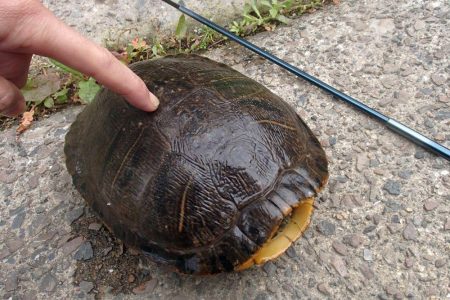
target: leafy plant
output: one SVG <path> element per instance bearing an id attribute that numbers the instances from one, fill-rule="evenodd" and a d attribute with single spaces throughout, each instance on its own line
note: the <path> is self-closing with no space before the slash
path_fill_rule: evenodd
<path id="1" fill-rule="evenodd" d="M 186 18 L 184 14 L 182 14 L 179 19 L 177 25 L 175 33 L 176 38 L 180 41 L 186 37 L 187 33 L 187 29 Z"/>
<path id="2" fill-rule="evenodd" d="M 88 79 L 77 83 L 78 91 L 78 95 L 80 99 L 83 103 L 88 104 L 92 102 L 100 88 L 100 86 L 96 83 L 95 79 L 91 77 L 91 78 Z"/>
<path id="3" fill-rule="evenodd" d="M 241 20 L 234 21 L 230 26 L 230 31 L 241 36 L 250 34 L 261 28 L 268 30 L 273 30 L 277 23 L 287 24 L 290 20 L 287 16 L 294 14 L 301 14 L 311 9 L 314 9 L 321 6 L 326 0 L 283 0 L 285 1 L 277 0 L 252 0 L 245 5 L 243 14 Z"/>
<path id="4" fill-rule="evenodd" d="M 268 24 L 276 22 L 287 24 L 289 20 L 284 14 L 291 8 L 294 1 L 292 0 L 281 1 L 275 0 L 251 0 L 250 3 L 246 4 L 244 8 L 243 19 L 239 21 L 234 21 L 230 27 L 231 31 L 238 35 L 244 35 L 256 31 L 259 27 L 269 28 L 273 28 Z"/>
<path id="5" fill-rule="evenodd" d="M 63 104 L 67 103 L 70 98 L 69 95 L 70 91 L 73 90 L 74 94 L 77 94 L 80 101 L 86 104 L 92 102 L 96 94 L 100 90 L 100 86 L 96 82 L 94 78 L 85 76 L 81 73 L 55 60 L 51 59 L 52 64 L 58 67 L 65 73 L 69 75 L 68 79 L 62 88 L 45 99 L 43 103 L 46 108 L 53 108 L 57 104 Z M 144 47 L 146 45 L 141 43 L 137 40 L 133 40 L 134 43 L 140 47 Z"/>
<path id="6" fill-rule="evenodd" d="M 67 103 L 69 97 L 68 96 L 69 89 L 66 87 L 64 87 L 64 88 L 52 95 L 52 99 L 53 98 L 55 103 L 58 104 L 62 104 Z"/>
<path id="7" fill-rule="evenodd" d="M 141 39 L 138 37 L 136 37 L 129 43 L 125 49 L 126 56 L 127 62 L 144 60 L 149 58 L 149 52 L 150 46 L 147 44 L 145 40 Z"/>
<path id="8" fill-rule="evenodd" d="M 55 93 L 61 88 L 61 81 L 60 77 L 57 73 L 53 72 L 46 72 L 48 73 L 38 75 L 38 76 L 28 79 L 26 85 L 21 90 L 26 102 L 28 107 L 41 105 L 41 103 L 44 103 L 47 98 L 52 96 Z M 47 105 L 49 105 L 49 101 L 47 101 Z"/>
<path id="9" fill-rule="evenodd" d="M 153 57 L 157 57 L 162 56 L 166 54 L 166 51 L 164 45 L 160 42 L 158 41 L 154 43 L 151 49 L 152 49 L 152 53 Z"/>

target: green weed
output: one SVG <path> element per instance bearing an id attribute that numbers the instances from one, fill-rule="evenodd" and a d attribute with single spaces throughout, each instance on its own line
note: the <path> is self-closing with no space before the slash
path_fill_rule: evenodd
<path id="1" fill-rule="evenodd" d="M 262 29 L 270 31 L 274 29 L 277 23 L 288 24 L 290 20 L 287 16 L 303 14 L 309 10 L 319 8 L 324 4 L 325 0 L 287 0 L 283 1 L 275 0 L 252 0 L 245 5 L 243 14 L 240 20 L 233 21 L 230 27 L 230 31 L 240 36 L 248 35 Z"/>
<path id="2" fill-rule="evenodd" d="M 57 92 L 46 98 L 43 103 L 46 108 L 52 108 L 58 104 L 64 104 L 68 103 L 70 96 L 70 91 L 75 97 L 74 101 L 78 98 L 79 102 L 86 104 L 90 103 L 94 98 L 96 94 L 100 89 L 100 87 L 96 82 L 94 78 L 85 76 L 80 72 L 69 67 L 55 60 L 51 59 L 49 60 L 54 66 L 58 68 L 64 73 L 69 76 L 66 81 Z"/>

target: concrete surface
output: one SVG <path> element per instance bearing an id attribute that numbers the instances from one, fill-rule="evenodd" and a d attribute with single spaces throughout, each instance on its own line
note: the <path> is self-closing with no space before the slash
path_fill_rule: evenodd
<path id="1" fill-rule="evenodd" d="M 450 166 L 449 162 L 428 153 L 324 93 L 235 45 L 230 44 L 205 55 L 230 65 L 262 83 L 293 105 L 321 140 L 330 160 L 330 182 L 319 198 L 312 224 L 304 236 L 285 255 L 261 268 L 253 268 L 245 272 L 206 277 L 189 277 L 170 272 L 121 246 L 97 221 L 73 187 L 64 166 L 63 140 L 68 127 L 81 108 L 71 108 L 38 122 L 17 141 L 13 129 L 0 133 L 0 296 L 5 299 L 54 299 L 81 298 L 128 299 L 350 299 L 448 299 L 450 295 Z M 408 0 L 348 1 L 293 21 L 290 26 L 254 36 L 251 40 L 318 77 L 363 100 L 370 105 L 450 147 L 450 31 L 450 7 L 447 0 Z"/>
<path id="2" fill-rule="evenodd" d="M 138 36 L 143 37 L 156 37 L 164 35 L 174 32 L 179 18 L 180 14 L 176 9 L 159 0 L 68 0 L 64 1 L 54 0 L 43 0 L 44 4 L 59 17 L 67 23 L 91 38 L 99 42 L 105 42 L 112 43 L 125 41 L 130 37 Z M 245 0 L 230 0 L 226 1 L 214 0 L 203 1 L 195 0 L 185 0 L 186 6 L 220 23 L 233 18 L 241 14 Z"/>

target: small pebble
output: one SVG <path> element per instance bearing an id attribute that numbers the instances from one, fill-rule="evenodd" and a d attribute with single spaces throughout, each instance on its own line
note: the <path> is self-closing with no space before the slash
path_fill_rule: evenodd
<path id="1" fill-rule="evenodd" d="M 399 182 L 390 179 L 383 185 L 383 189 L 387 191 L 390 194 L 396 196 L 401 194 L 401 186 Z"/>
<path id="2" fill-rule="evenodd" d="M 387 209 L 390 211 L 397 212 L 403 209 L 404 205 L 403 203 L 399 203 L 395 201 L 389 200 L 385 203 Z"/>
<path id="3" fill-rule="evenodd" d="M 315 279 L 316 278 L 310 277 L 308 280 L 308 288 L 312 288 L 317 285 L 315 284 L 317 283 Z M 277 292 L 276 288 L 275 290 L 275 294 Z"/>
<path id="4" fill-rule="evenodd" d="M 435 266 L 436 268 L 440 268 L 444 266 L 446 264 L 446 260 L 442 258 L 441 259 L 437 259 L 435 262 Z"/>
<path id="5" fill-rule="evenodd" d="M 100 228 L 102 227 L 102 224 L 98 223 L 90 223 L 88 227 L 89 230 L 97 231 L 101 229 Z"/>
<path id="6" fill-rule="evenodd" d="M 399 224 L 400 223 L 400 219 L 398 215 L 392 215 L 391 220 L 392 224 L 393 223 Z"/>
<path id="7" fill-rule="evenodd" d="M 371 261 L 373 260 L 372 253 L 370 249 L 364 249 L 363 252 L 363 257 L 365 261 Z"/>
<path id="8" fill-rule="evenodd" d="M 65 255 L 69 254 L 76 250 L 83 242 L 84 240 L 82 236 L 75 238 L 64 244 L 62 249 Z"/>
<path id="9" fill-rule="evenodd" d="M 5 291 L 10 292 L 14 291 L 17 288 L 18 284 L 18 276 L 16 272 L 12 272 L 6 276 L 6 280 L 4 284 L 4 287 Z"/>
<path id="10" fill-rule="evenodd" d="M 334 268 L 339 274 L 340 276 L 345 277 L 348 275 L 348 270 L 345 262 L 341 257 L 337 256 L 333 256 L 333 257 L 331 260 L 331 264 Z"/>
<path id="11" fill-rule="evenodd" d="M 158 282 L 156 278 L 154 278 L 150 280 L 146 282 L 145 282 L 133 289 L 133 293 L 137 295 L 141 295 L 148 294 L 152 293 L 153 291 L 156 287 Z"/>
<path id="12" fill-rule="evenodd" d="M 103 248 L 102 255 L 105 256 L 106 256 L 112 251 L 113 247 L 108 247 L 104 249 Z"/>
<path id="13" fill-rule="evenodd" d="M 326 284 L 325 283 L 321 283 L 317 285 L 317 287 L 318 291 L 324 295 L 328 296 L 332 295 L 331 294 Z"/>
<path id="14" fill-rule="evenodd" d="M 337 138 L 335 137 L 329 137 L 329 140 L 328 141 L 330 146 L 334 146 L 336 144 L 337 140 Z"/>
<path id="15" fill-rule="evenodd" d="M 321 221 L 317 226 L 317 230 L 321 233 L 326 236 L 330 236 L 334 234 L 335 232 L 335 225 L 332 223 L 328 221 L 324 220 L 325 221 Z"/>
<path id="16" fill-rule="evenodd" d="M 404 229 L 403 233 L 403 237 L 407 240 L 416 240 L 417 238 L 417 231 L 416 229 L 412 223 L 408 223 Z"/>
<path id="17" fill-rule="evenodd" d="M 405 179 L 407 180 L 408 178 L 409 180 L 412 174 L 412 171 L 408 170 L 403 170 L 399 172 L 398 175 L 400 178 Z"/>
<path id="18" fill-rule="evenodd" d="M 272 262 L 270 261 L 265 264 L 264 263 L 263 269 L 266 273 L 267 275 L 271 276 L 275 274 L 277 269 L 276 265 Z"/>
<path id="19" fill-rule="evenodd" d="M 414 216 L 412 221 L 415 226 L 421 226 L 421 225 L 423 221 L 423 216 L 421 215 L 417 215 L 415 216 Z"/>
<path id="20" fill-rule="evenodd" d="M 348 235 L 344 236 L 343 240 L 344 244 L 349 245 L 354 248 L 358 248 L 363 242 L 363 238 L 359 235 L 355 234 L 350 234 L 352 235 Z"/>
<path id="21" fill-rule="evenodd" d="M 394 286 L 387 286 L 385 289 L 386 293 L 389 295 L 395 295 L 393 294 L 397 293 L 396 287 Z"/>
<path id="22" fill-rule="evenodd" d="M 405 267 L 409 269 L 410 268 L 413 266 L 415 261 L 413 257 L 406 257 L 404 263 Z"/>
<path id="23" fill-rule="evenodd" d="M 12 253 L 23 247 L 24 243 L 24 241 L 23 240 L 19 238 L 13 238 L 15 237 L 6 240 L 6 245 L 9 251 L 10 252 Z"/>
<path id="24" fill-rule="evenodd" d="M 420 150 L 417 150 L 415 154 L 415 158 L 419 159 L 423 159 L 425 156 L 425 150 L 424 152 L 421 148 Z"/>
<path id="25" fill-rule="evenodd" d="M 431 80 L 434 81 L 432 82 L 439 86 L 444 84 L 446 81 L 445 77 L 439 74 L 432 74 L 431 76 Z"/>
<path id="26" fill-rule="evenodd" d="M 297 257 L 297 254 L 294 247 L 292 246 L 288 248 L 286 252 L 287 256 L 291 257 L 289 258 L 293 258 Z"/>
<path id="27" fill-rule="evenodd" d="M 332 246 L 335 251 L 339 254 L 345 256 L 348 254 L 348 250 L 347 248 L 342 242 L 338 241 L 333 241 Z"/>
<path id="28" fill-rule="evenodd" d="M 88 260 L 92 258 L 93 256 L 93 251 L 92 246 L 90 242 L 86 242 L 82 244 L 74 254 L 74 259 L 79 260 Z"/>
<path id="29" fill-rule="evenodd" d="M 55 289 L 57 285 L 57 281 L 55 277 L 52 274 L 48 273 L 42 278 L 40 285 L 39 286 L 40 291 L 43 292 L 53 292 Z"/>
<path id="30" fill-rule="evenodd" d="M 424 204 L 424 208 L 426 211 L 430 211 L 433 210 L 438 207 L 439 204 L 440 203 L 432 199 L 427 200 Z"/>
<path id="31" fill-rule="evenodd" d="M 369 165 L 369 160 L 366 154 L 363 153 L 358 155 L 356 161 L 356 168 L 358 172 L 361 172 L 365 170 Z"/>
<path id="32" fill-rule="evenodd" d="M 84 207 L 81 207 L 74 209 L 66 214 L 66 219 L 70 226 L 73 222 L 77 220 L 83 215 L 84 211 Z"/>
<path id="33" fill-rule="evenodd" d="M 13 229 L 17 229 L 21 227 L 25 219 L 26 213 L 25 211 L 16 215 L 13 220 L 11 227 Z"/>
<path id="34" fill-rule="evenodd" d="M 376 228 L 376 226 L 375 225 L 371 225 L 367 227 L 363 230 L 363 234 L 367 234 L 375 230 Z"/>
<path id="35" fill-rule="evenodd" d="M 375 214 L 372 219 L 373 223 L 376 225 L 378 225 L 379 224 L 381 220 L 381 216 L 377 214 Z"/>
<path id="36" fill-rule="evenodd" d="M 94 288 L 94 284 L 92 282 L 86 281 L 81 281 L 79 285 L 80 290 L 87 294 L 88 293 Z"/>
<path id="37" fill-rule="evenodd" d="M 360 270 L 364 277 L 368 280 L 370 280 L 375 277 L 375 275 L 373 271 L 369 266 L 368 264 L 364 263 L 360 266 Z"/>

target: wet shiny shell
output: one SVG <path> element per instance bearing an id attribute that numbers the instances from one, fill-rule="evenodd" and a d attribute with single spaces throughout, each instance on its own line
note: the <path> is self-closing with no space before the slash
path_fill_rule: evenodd
<path id="1" fill-rule="evenodd" d="M 303 199 L 315 196 L 327 179 L 327 162 L 324 152 L 315 136 L 290 106 L 263 86 L 225 65 L 194 55 L 182 55 L 137 63 L 131 66 L 162 102 L 156 113 L 146 113 L 131 106 L 121 97 L 106 89 L 102 90 L 77 118 L 66 137 L 65 150 L 68 170 L 77 189 L 110 230 L 128 245 L 141 249 L 155 260 L 173 265 L 181 272 L 201 274 L 235 270 L 241 264 L 250 258 L 268 239 L 284 218 L 283 211 L 300 203 Z"/>

